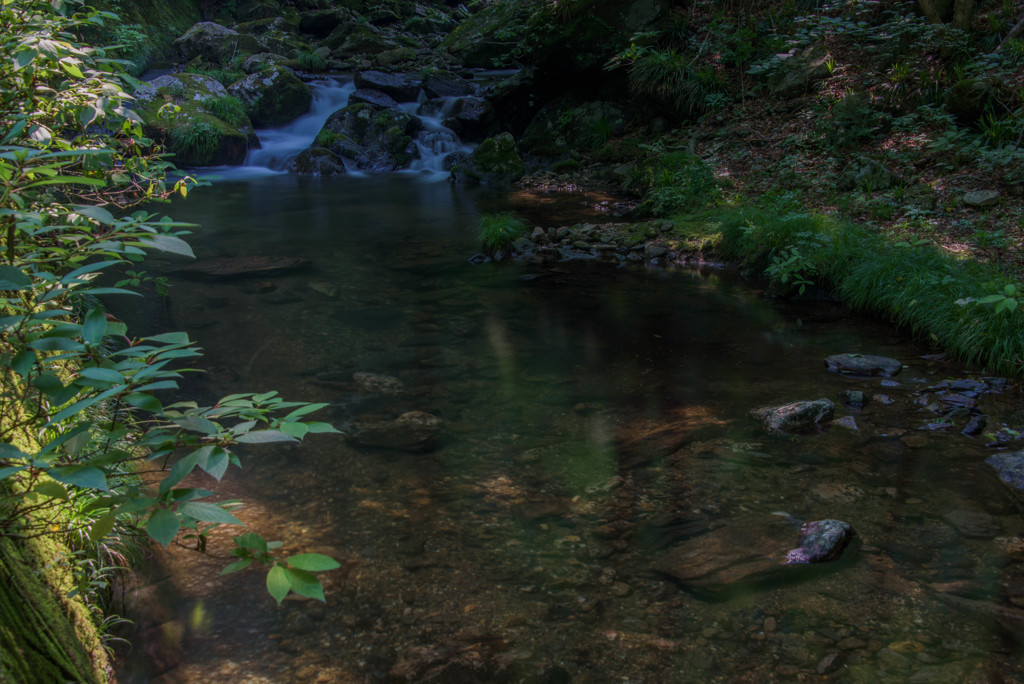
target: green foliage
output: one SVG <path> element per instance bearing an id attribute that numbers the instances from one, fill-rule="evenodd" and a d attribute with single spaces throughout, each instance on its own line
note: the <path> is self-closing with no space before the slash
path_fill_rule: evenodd
<path id="1" fill-rule="evenodd" d="M 210 500 L 214 493 L 181 484 L 196 469 L 219 480 L 231 464 L 240 465 L 236 445 L 296 441 L 308 434 L 335 432 L 329 424 L 306 421 L 306 416 L 325 405 L 283 401 L 274 392 L 231 395 L 204 407 L 188 400 L 167 405 L 162 393 L 176 389 L 185 364 L 200 354 L 186 334 L 175 332 L 143 338 L 132 336 L 124 324 L 108 318 L 96 297 L 134 294 L 124 286 L 142 279 L 136 265 L 152 250 L 189 257 L 193 252 L 183 238 L 189 226 L 133 207 L 195 186 L 187 177 L 168 187 L 165 180 L 168 163 L 151 154 L 138 117 L 126 105 L 125 83 L 103 51 L 74 43 L 72 31 L 81 24 L 111 19 L 105 12 L 69 17 L 64 2 L 27 2 L 0 5 L 0 51 L 15 58 L 0 61 L 0 226 L 5 245 L 0 282 L 0 536 L 41 539 L 54 536 L 71 543 L 82 579 L 76 591 L 93 594 L 101 588 L 119 538 L 144 532 L 160 544 L 191 539 L 203 551 L 210 528 L 235 523 L 237 502 Z M 310 597 L 320 585 L 307 573 L 327 568 L 324 562 L 256 557 L 279 576 L 279 566 L 299 574 L 287 587 Z M 194 138 L 176 141 L 183 149 L 208 151 L 213 128 L 201 121 L 189 129 Z M 105 273 L 122 266 L 128 278 L 111 286 L 97 284 Z M 135 475 L 140 466 L 162 475 L 147 487 Z"/>
<path id="2" fill-rule="evenodd" d="M 218 118 L 235 127 L 240 127 L 248 125 L 249 121 L 244 104 L 238 97 L 231 95 L 221 97 L 206 101 L 204 105 L 209 112 Z"/>
<path id="3" fill-rule="evenodd" d="M 190 64 L 185 67 L 185 72 L 198 74 L 212 78 L 227 87 L 246 77 L 246 73 L 240 70 L 232 68 L 228 69 L 212 69 L 204 67 L 200 65 Z"/>
<path id="4" fill-rule="evenodd" d="M 489 254 L 493 254 L 501 250 L 507 250 L 516 239 L 524 235 L 527 227 L 525 223 L 510 213 L 482 215 L 479 222 L 478 235 L 484 250 Z"/>
<path id="5" fill-rule="evenodd" d="M 659 145 L 644 147 L 651 157 L 635 166 L 626 188 L 643 195 L 642 210 L 656 216 L 667 216 L 703 209 L 714 205 L 720 197 L 721 191 L 712 169 L 701 159 L 687 152 L 675 151 L 664 152 Z"/>
<path id="6" fill-rule="evenodd" d="M 205 121 L 199 120 L 185 125 L 181 125 L 172 129 L 170 137 L 170 148 L 179 157 L 196 164 L 204 165 L 210 162 L 219 149 L 221 136 L 220 132 L 212 125 Z"/>
<path id="7" fill-rule="evenodd" d="M 315 51 L 305 51 L 298 55 L 297 60 L 301 69 L 312 72 L 320 72 L 325 71 L 329 68 L 329 63 L 322 55 Z"/>
<path id="8" fill-rule="evenodd" d="M 608 63 L 610 68 L 622 63 L 628 64 L 628 81 L 630 89 L 635 93 L 652 97 L 671 107 L 677 113 L 684 116 L 697 116 L 705 111 L 710 96 L 721 93 L 722 83 L 714 71 L 707 67 L 696 66 L 696 60 L 673 49 L 663 49 L 641 46 L 634 46 Z"/>

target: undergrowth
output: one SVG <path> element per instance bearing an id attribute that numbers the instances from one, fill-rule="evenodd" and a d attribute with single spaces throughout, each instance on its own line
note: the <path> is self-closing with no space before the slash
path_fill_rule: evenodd
<path id="1" fill-rule="evenodd" d="M 500 213 L 481 216 L 479 224 L 479 238 L 485 251 L 489 254 L 508 249 L 516 239 L 525 234 L 526 224 L 510 213 Z"/>

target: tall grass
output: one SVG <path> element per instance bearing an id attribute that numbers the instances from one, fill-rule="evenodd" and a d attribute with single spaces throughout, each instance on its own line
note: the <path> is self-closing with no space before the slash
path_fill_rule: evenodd
<path id="1" fill-rule="evenodd" d="M 717 250 L 725 257 L 741 262 L 746 267 L 769 276 L 780 289 L 789 289 L 795 281 L 778 282 L 788 262 L 790 269 L 799 269 L 799 276 L 831 291 L 852 309 L 881 315 L 912 332 L 915 336 L 940 346 L 965 362 L 979 364 L 995 372 L 1024 373 L 1024 307 L 1001 311 L 975 300 L 1000 292 L 1010 279 L 995 267 L 959 259 L 929 243 L 895 242 L 862 226 L 832 217 L 801 212 L 777 213 L 757 208 L 742 208 L 714 215 L 702 224 L 701 232 L 721 234 Z M 788 261 L 795 247 L 801 259 Z"/>

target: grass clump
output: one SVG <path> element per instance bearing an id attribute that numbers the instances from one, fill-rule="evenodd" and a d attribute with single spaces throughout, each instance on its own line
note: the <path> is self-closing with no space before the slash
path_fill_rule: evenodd
<path id="1" fill-rule="evenodd" d="M 500 213 L 498 214 L 490 214 L 482 216 L 479 223 L 479 238 L 486 253 L 491 254 L 508 249 L 516 239 L 524 235 L 527 227 L 525 223 L 510 213 Z"/>
<path id="2" fill-rule="evenodd" d="M 808 285 L 828 289 L 852 309 L 883 315 L 920 338 L 944 348 L 966 362 L 980 364 L 994 371 L 1018 374 L 1024 371 L 1024 307 L 1019 306 L 1022 288 L 992 265 L 961 260 L 926 240 L 896 242 L 857 224 L 824 215 L 801 212 L 778 213 L 761 208 L 742 208 L 718 214 L 704 224 L 704 233 L 721 235 L 717 251 L 768 277 L 773 289 L 782 294 L 802 293 Z"/>
<path id="3" fill-rule="evenodd" d="M 311 72 L 319 72 L 326 71 L 329 65 L 328 61 L 321 55 L 314 51 L 307 51 L 298 55 L 297 61 L 301 69 Z"/>
<path id="4" fill-rule="evenodd" d="M 219 148 L 221 135 L 215 127 L 206 121 L 196 121 L 191 123 L 174 128 L 170 135 L 170 148 L 175 153 L 178 163 L 189 164 L 206 165 L 211 162 Z"/>
<path id="5" fill-rule="evenodd" d="M 239 127 L 249 124 L 248 116 L 246 112 L 244 103 L 237 97 L 232 95 L 228 95 L 210 100 L 206 103 L 207 110 L 213 115 L 234 127 Z"/>

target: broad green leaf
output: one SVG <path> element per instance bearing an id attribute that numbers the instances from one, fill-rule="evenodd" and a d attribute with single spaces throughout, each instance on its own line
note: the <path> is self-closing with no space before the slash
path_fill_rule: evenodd
<path id="1" fill-rule="evenodd" d="M 211 447 L 204 457 L 200 457 L 199 464 L 202 469 L 218 481 L 222 478 L 230 463 L 230 456 L 222 447 Z"/>
<path id="2" fill-rule="evenodd" d="M 339 568 L 340 564 L 333 559 L 325 555 L 316 553 L 305 553 L 292 556 L 285 559 L 291 567 L 310 572 L 319 572 L 333 570 Z"/>
<path id="3" fill-rule="evenodd" d="M 281 431 L 290 436 L 297 439 L 301 439 L 308 433 L 309 429 L 307 425 L 303 423 L 283 423 L 278 427 Z"/>
<path id="4" fill-rule="evenodd" d="M 84 75 L 77 65 L 66 60 L 61 60 L 59 63 L 62 68 L 70 75 L 76 78 L 84 78 Z"/>
<path id="5" fill-rule="evenodd" d="M 14 69 L 17 71 L 29 65 L 34 61 L 38 54 L 37 50 L 28 47 L 24 47 L 14 56 Z"/>
<path id="6" fill-rule="evenodd" d="M 67 491 L 61 483 L 53 481 L 46 481 L 35 486 L 32 491 L 43 496 L 50 498 L 54 498 L 64 500 L 68 500 L 68 496 Z"/>
<path id="7" fill-rule="evenodd" d="M 53 479 L 66 484 L 89 489 L 97 489 L 103 491 L 109 491 L 105 475 L 101 469 L 89 466 L 68 466 L 50 469 L 48 473 Z"/>
<path id="8" fill-rule="evenodd" d="M 174 464 L 160 483 L 158 492 L 161 496 L 181 482 L 184 478 L 188 476 L 196 466 L 199 456 L 198 452 L 193 452 L 183 457 L 176 462 Z"/>
<path id="9" fill-rule="evenodd" d="M 116 521 L 116 513 L 110 512 L 96 520 L 90 529 L 89 537 L 92 542 L 98 542 L 105 538 L 112 530 Z"/>
<path id="10" fill-rule="evenodd" d="M 9 443 L 3 442 L 5 443 L 0 443 L 0 459 L 15 459 L 19 460 L 29 458 L 31 456 L 20 450 L 20 449 Z"/>
<path id="11" fill-rule="evenodd" d="M 39 351 L 84 351 L 85 349 L 82 344 L 72 339 L 60 337 L 47 337 L 31 341 L 26 345 Z"/>
<path id="12" fill-rule="evenodd" d="M 145 340 L 155 342 L 169 344 L 189 344 L 190 342 L 187 332 L 171 332 L 155 336 L 144 338 Z"/>
<path id="13" fill-rule="evenodd" d="M 6 478 L 16 474 L 24 470 L 26 466 L 12 466 L 8 467 L 0 467 L 0 480 L 6 479 Z"/>
<path id="14" fill-rule="evenodd" d="M 95 307 L 88 312 L 82 325 L 82 335 L 83 339 L 87 344 L 94 345 L 101 342 L 106 332 L 107 320 L 104 312 L 100 307 Z"/>
<path id="15" fill-rule="evenodd" d="M 305 423 L 309 433 L 314 434 L 330 433 L 335 434 L 342 434 L 341 431 L 337 430 L 334 426 L 328 423 L 320 422 L 311 422 Z"/>
<path id="16" fill-rule="evenodd" d="M 126 396 L 124 401 L 130 406 L 153 413 L 160 413 L 163 409 L 161 402 L 150 394 L 142 393 L 133 393 Z"/>
<path id="17" fill-rule="evenodd" d="M 230 574 L 245 569 L 252 563 L 252 559 L 246 558 L 234 562 L 225 567 L 220 574 L 223 575 Z"/>
<path id="18" fill-rule="evenodd" d="M 174 539 L 180 529 L 180 520 L 174 511 L 166 508 L 160 508 L 153 512 L 146 524 L 145 528 L 150 537 L 165 547 Z"/>
<path id="19" fill-rule="evenodd" d="M 50 398 L 56 393 L 64 390 L 65 387 L 59 378 L 55 374 L 49 373 L 43 373 L 32 380 L 31 384 Z"/>
<path id="20" fill-rule="evenodd" d="M 171 253 L 194 258 L 196 258 L 189 244 L 183 240 L 174 236 L 159 234 L 152 237 L 141 239 L 140 242 L 145 245 L 167 253 Z"/>
<path id="21" fill-rule="evenodd" d="M 36 354 L 31 351 L 25 350 L 15 356 L 11 363 L 11 367 L 21 378 L 26 378 L 35 365 L 37 358 Z"/>
<path id="22" fill-rule="evenodd" d="M 293 569 L 289 571 L 291 584 L 290 585 L 291 590 L 302 596 L 318 600 L 325 603 L 325 599 L 321 583 L 313 575 L 306 571 Z"/>
<path id="23" fill-rule="evenodd" d="M 287 569 L 279 565 L 274 565 L 268 573 L 266 581 L 268 591 L 279 605 L 287 595 L 292 585 L 292 575 Z"/>
<path id="24" fill-rule="evenodd" d="M 241 525 L 242 523 L 233 515 L 216 504 L 201 502 L 191 502 L 180 505 L 178 510 L 184 515 L 202 521 L 209 522 Z"/>
<path id="25" fill-rule="evenodd" d="M 243 434 L 238 437 L 236 441 L 243 443 L 262 443 L 285 442 L 294 442 L 298 440 L 278 430 L 262 430 Z"/>
<path id="26" fill-rule="evenodd" d="M 119 372 L 115 370 L 107 368 L 91 367 L 87 367 L 80 370 L 80 376 L 97 382 L 106 383 L 119 383 L 124 382 L 124 376 Z"/>
<path id="27" fill-rule="evenodd" d="M 233 539 L 236 545 L 245 548 L 265 553 L 268 549 L 267 543 L 259 533 L 247 533 L 242 535 L 237 536 Z"/>
<path id="28" fill-rule="evenodd" d="M 292 421 L 299 417 L 319 410 L 328 406 L 330 404 L 324 403 L 311 403 L 300 407 L 292 411 L 284 417 L 283 421 Z"/>
<path id="29" fill-rule="evenodd" d="M 0 265 L 0 290 L 21 290 L 31 287 L 32 281 L 30 277 L 18 268 L 7 265 Z"/>
<path id="30" fill-rule="evenodd" d="M 207 435 L 214 435 L 219 433 L 222 429 L 217 424 L 207 419 L 200 416 L 185 416 L 185 417 L 173 420 L 174 423 L 187 430 Z"/>

